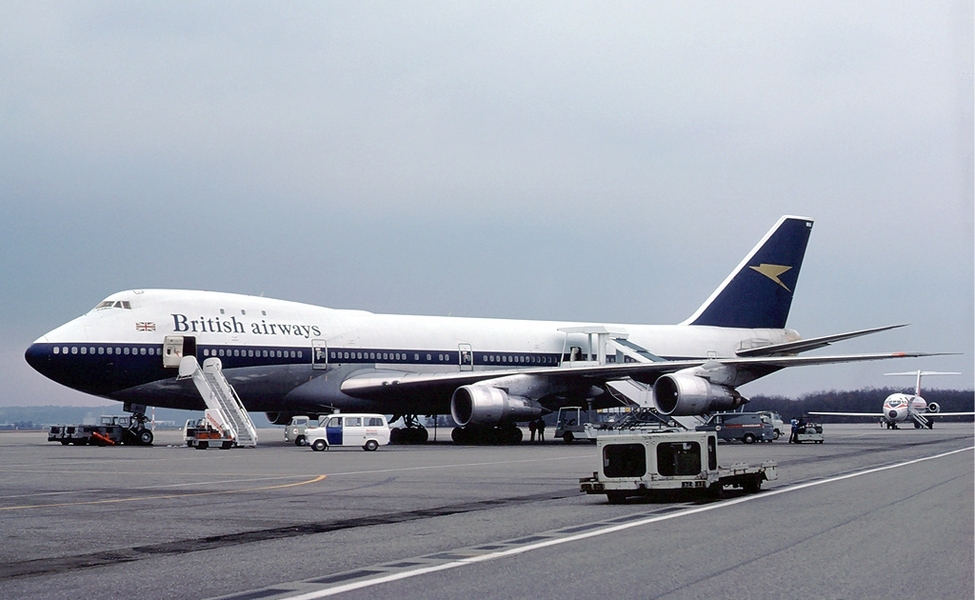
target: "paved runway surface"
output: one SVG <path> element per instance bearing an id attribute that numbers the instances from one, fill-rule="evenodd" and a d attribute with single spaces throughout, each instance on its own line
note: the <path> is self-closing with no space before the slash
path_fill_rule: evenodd
<path id="1" fill-rule="evenodd" d="M 385 447 L 374 453 L 349 448 L 321 453 L 283 443 L 281 429 L 262 430 L 260 448 L 198 451 L 181 446 L 178 432 L 158 432 L 155 447 L 68 447 L 47 443 L 44 432 L 0 433 L 0 598 L 310 598 L 338 595 L 344 598 L 498 598 L 531 597 L 696 598 L 714 596 L 850 598 L 972 598 L 975 489 L 972 424 L 939 424 L 933 431 L 889 431 L 873 425 L 827 425 L 825 444 L 720 445 L 720 462 L 778 460 L 779 480 L 765 484 L 763 493 L 713 502 L 607 504 L 605 497 L 580 495 L 577 480 L 596 469 L 595 447 L 554 442 L 516 447 L 456 447 L 444 443 L 417 447 Z"/>

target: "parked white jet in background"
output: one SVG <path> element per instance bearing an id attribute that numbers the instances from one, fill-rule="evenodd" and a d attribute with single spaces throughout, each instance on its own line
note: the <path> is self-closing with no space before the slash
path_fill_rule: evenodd
<path id="1" fill-rule="evenodd" d="M 272 422 L 285 425 L 295 414 L 316 416 L 336 411 L 389 413 L 416 422 L 416 415 L 451 414 L 460 428 L 454 430 L 455 441 L 489 438 L 515 442 L 522 436 L 515 424 L 537 418 L 565 405 L 620 406 L 617 395 L 607 391 L 609 384 L 637 382 L 638 398 L 650 397 L 660 412 L 669 415 L 691 415 L 736 408 L 745 402 L 737 387 L 786 367 L 929 355 L 922 352 L 800 357 L 796 354 L 895 326 L 880 327 L 804 340 L 785 325 L 813 221 L 803 217 L 783 217 L 690 318 L 678 325 L 632 325 L 372 314 L 362 311 L 333 309 L 266 298 L 204 291 L 132 290 L 111 295 L 86 314 L 40 337 L 26 352 L 26 361 L 40 373 L 68 387 L 126 403 L 126 410 L 144 410 L 145 405 L 202 410 L 205 404 L 191 381 L 176 376 L 181 357 L 198 359 L 223 372 L 248 410 L 266 412 Z"/>
<path id="2" fill-rule="evenodd" d="M 944 375 L 958 375 L 958 372 L 917 371 L 884 374 L 890 376 L 916 376 L 915 394 L 896 393 L 889 395 L 883 403 L 882 412 L 876 413 L 828 412 L 810 412 L 809 415 L 856 417 L 866 417 L 877 419 L 885 424 L 888 429 L 899 429 L 898 424 L 906 422 L 913 422 L 915 429 L 926 427 L 932 429 L 934 417 L 974 416 L 975 412 L 952 412 L 948 413 L 940 412 L 940 406 L 934 402 L 928 403 L 921 395 L 921 380 L 923 376 Z"/>

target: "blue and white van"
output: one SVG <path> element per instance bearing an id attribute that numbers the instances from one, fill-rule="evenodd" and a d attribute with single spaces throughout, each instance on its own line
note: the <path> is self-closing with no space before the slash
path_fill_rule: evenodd
<path id="1" fill-rule="evenodd" d="M 390 428 L 384 415 L 369 413 L 343 413 L 321 418 L 322 426 L 305 429 L 305 443 L 315 451 L 323 451 L 333 446 L 341 447 L 346 446 L 359 446 L 368 451 L 375 451 L 379 446 L 389 444 Z"/>

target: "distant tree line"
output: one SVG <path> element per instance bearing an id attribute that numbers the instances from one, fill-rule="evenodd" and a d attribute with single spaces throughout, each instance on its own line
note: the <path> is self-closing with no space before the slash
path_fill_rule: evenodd
<path id="1" fill-rule="evenodd" d="M 95 407 L 51 406 L 0 407 L 0 429 L 46 429 L 49 425 L 66 424 L 81 424 L 87 419 L 97 419 L 102 415 L 125 415 L 120 402 Z M 150 407 L 149 414 L 154 415 L 157 421 L 174 421 L 180 428 L 188 419 L 203 417 L 203 410 L 195 411 L 161 408 L 157 408 L 153 411 Z M 256 427 L 266 427 L 270 425 L 263 413 L 250 413 Z"/>
<path id="2" fill-rule="evenodd" d="M 796 398 L 781 396 L 753 396 L 743 409 L 748 411 L 765 410 L 777 411 L 786 421 L 794 417 L 798 418 L 811 411 L 844 412 L 871 412 L 880 413 L 883 401 L 892 393 L 905 392 L 905 388 L 867 388 L 854 391 L 825 391 L 812 393 Z M 39 429 L 56 424 L 82 423 L 85 418 L 95 418 L 103 414 L 124 414 L 119 403 L 97 407 L 36 406 L 30 407 L 0 407 L 0 428 Z M 975 410 L 975 390 L 941 390 L 933 389 L 922 393 L 927 402 L 937 402 L 943 412 L 962 412 Z M 156 408 L 155 419 L 173 421 L 179 426 L 187 419 L 201 417 L 203 412 Z M 263 413 L 250 413 L 258 428 L 270 426 Z M 831 422 L 864 422 L 864 418 L 822 417 L 821 420 Z M 970 418 L 950 418 L 950 420 L 973 420 Z"/>
<path id="3" fill-rule="evenodd" d="M 30 430 L 39 429 L 40 425 L 29 420 L 27 421 L 17 421 L 12 423 L 8 422 L 0 422 L 0 430 Z"/>
<path id="4" fill-rule="evenodd" d="M 841 391 L 835 390 L 810 393 L 797 398 L 791 398 L 783 396 L 766 396 L 762 395 L 751 397 L 744 409 L 749 411 L 768 410 L 779 412 L 785 421 L 803 416 L 812 411 L 839 412 L 871 412 L 880 414 L 883 402 L 890 394 L 907 391 L 902 388 L 867 388 L 853 391 Z M 922 395 L 927 402 L 937 402 L 942 412 L 967 412 L 975 410 L 975 390 L 943 390 L 933 389 L 926 391 L 922 390 Z M 816 417 L 821 421 L 843 423 L 864 423 L 865 417 Z M 954 421 L 971 421 L 972 418 L 959 417 L 943 419 Z"/>

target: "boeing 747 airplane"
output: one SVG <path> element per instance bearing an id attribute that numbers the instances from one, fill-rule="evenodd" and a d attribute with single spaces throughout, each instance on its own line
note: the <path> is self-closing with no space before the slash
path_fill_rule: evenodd
<path id="1" fill-rule="evenodd" d="M 925 356 L 930 354 L 902 352 L 830 356 L 798 356 L 842 340 L 901 326 L 894 325 L 806 339 L 785 326 L 813 222 L 809 218 L 783 216 L 705 302 L 684 322 L 672 325 L 633 325 L 375 314 L 363 311 L 333 309 L 268 298 L 206 291 L 136 289 L 113 294 L 85 314 L 40 337 L 26 352 L 26 361 L 41 374 L 72 389 L 126 403 L 126 410 L 155 406 L 197 410 L 206 408 L 200 393 L 179 363 L 190 356 L 222 372 L 249 411 L 263 411 L 274 424 L 285 424 L 295 414 L 317 416 L 338 410 L 394 414 L 415 423 L 417 415 L 451 414 L 458 426 L 453 439 L 466 442 L 478 431 L 512 443 L 521 440 L 517 423 L 535 419 L 564 405 L 620 406 L 619 395 L 608 388 L 613 382 L 633 381 L 664 415 L 691 415 L 736 408 L 746 401 L 736 388 L 786 367 Z"/>

